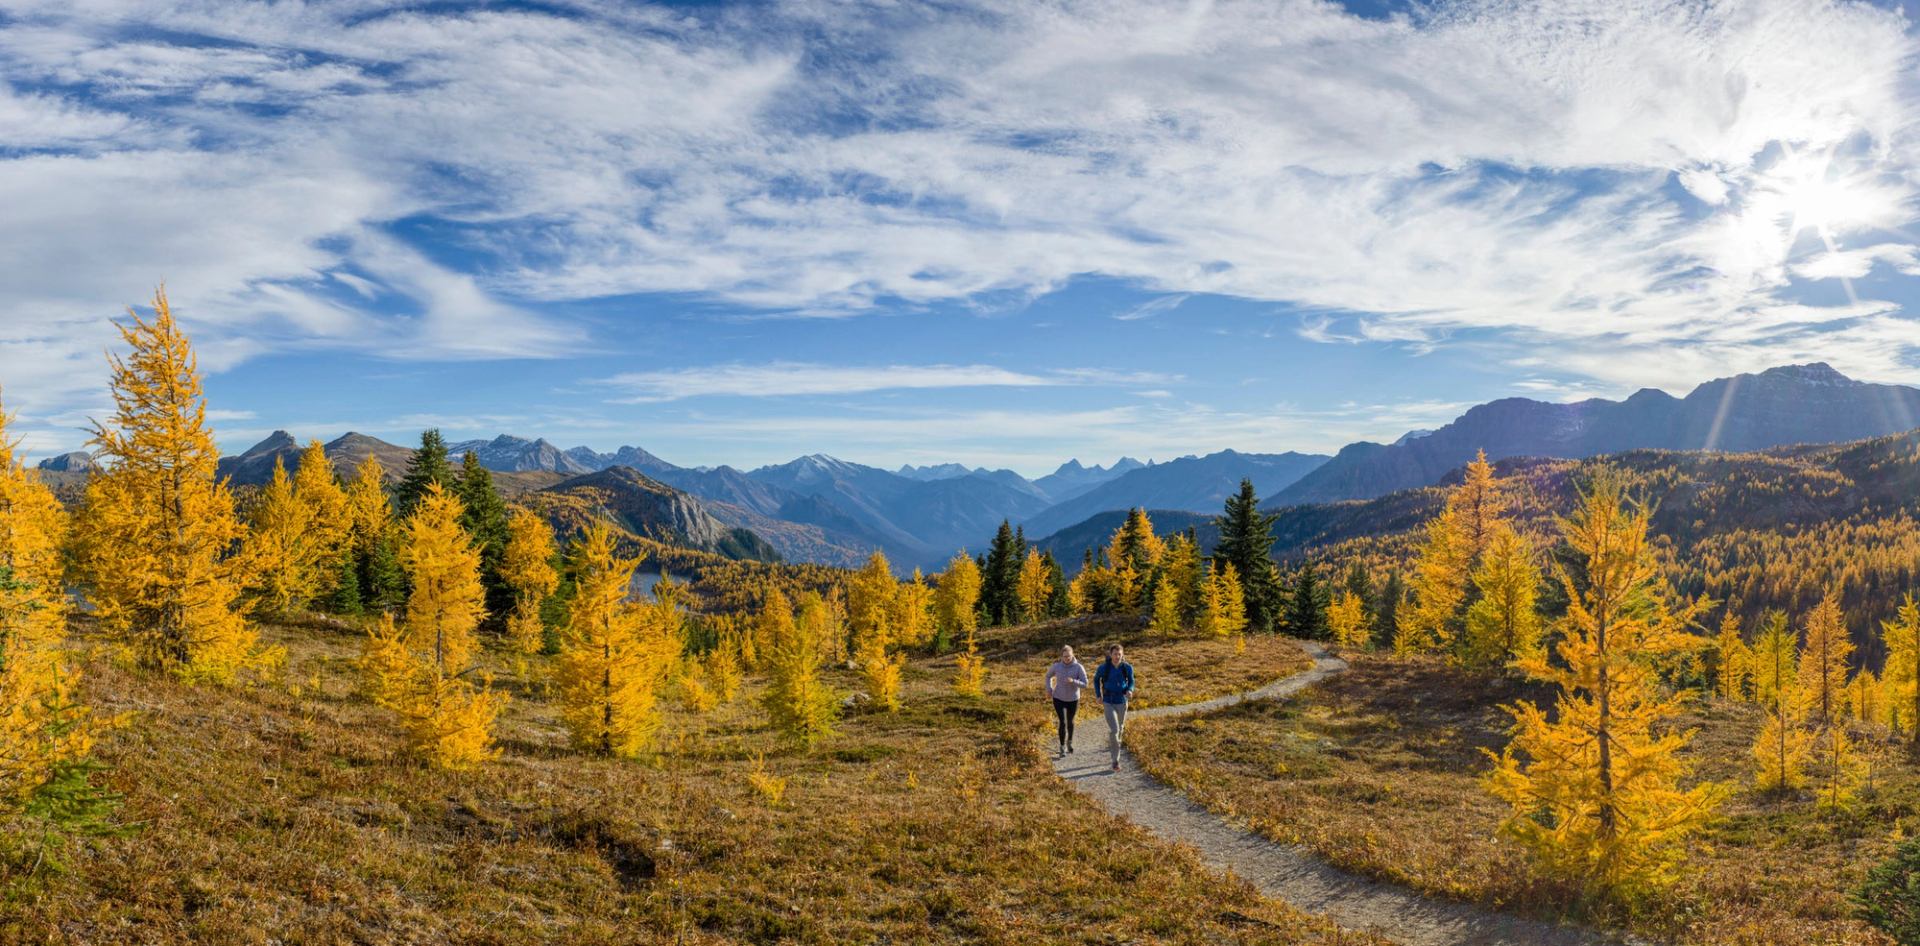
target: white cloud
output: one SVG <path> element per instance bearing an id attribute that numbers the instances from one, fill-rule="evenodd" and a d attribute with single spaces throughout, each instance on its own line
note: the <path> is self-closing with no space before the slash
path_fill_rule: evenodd
<path id="1" fill-rule="evenodd" d="M 1857 255 L 1795 256 L 1793 162 L 1828 157 L 1863 211 L 1833 229 L 1902 226 L 1913 213 L 1913 38 L 1899 14 L 1858 3 L 1757 0 L 1570 4 L 1461 0 L 1387 20 L 1363 19 L 1316 0 L 1211 3 L 988 0 L 957 6 L 787 3 L 698 13 L 584 1 L 566 15 L 500 8 L 397 10 L 367 1 L 239 6 L 206 0 L 15 1 L 0 40 L 0 129 L 32 150 L 0 160 L 0 281 L 33 331 L 6 324 L 0 371 L 53 406 L 87 396 L 107 316 L 166 277 L 210 350 L 229 361 L 281 347 L 330 346 L 433 359 L 568 354 L 583 339 L 537 311 L 540 303 L 640 292 L 684 292 L 746 306 L 829 315 L 1006 292 L 1030 297 L 1095 272 L 1164 294 L 1118 319 L 1172 311 L 1191 293 L 1222 293 L 1344 315 L 1302 323 L 1307 339 L 1441 345 L 1462 331 L 1491 330 L 1567 351 L 1566 366 L 1610 383 L 1624 376 L 1611 351 L 1649 352 L 1664 365 L 1730 366 L 1795 351 L 1833 351 L 1878 372 L 1913 358 L 1912 322 L 1884 307 L 1811 312 L 1788 293 L 1793 279 L 1851 278 L 1872 263 Z M 638 396 L 903 387 L 857 368 L 775 378 L 698 369 L 639 376 Z M 451 253 L 430 255 L 396 234 L 396 221 L 433 221 Z"/>
<path id="2" fill-rule="evenodd" d="M 861 367 L 779 362 L 759 365 L 732 364 L 669 370 L 624 373 L 602 380 L 604 384 L 633 392 L 627 403 L 647 403 L 709 396 L 764 397 L 870 393 L 875 391 L 985 387 L 1034 387 L 1073 384 L 1129 385 L 1163 383 L 1170 377 L 1162 374 L 1112 372 L 1093 369 L 1067 369 L 1037 374 L 984 365 L 896 365 Z"/>

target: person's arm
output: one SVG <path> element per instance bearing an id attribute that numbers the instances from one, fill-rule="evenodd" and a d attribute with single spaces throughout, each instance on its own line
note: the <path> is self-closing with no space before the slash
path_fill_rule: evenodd
<path id="1" fill-rule="evenodd" d="M 1103 688 L 1106 670 L 1106 665 L 1102 664 L 1100 669 L 1096 670 L 1092 679 L 1092 687 L 1097 699 L 1104 699 L 1103 692 Z"/>

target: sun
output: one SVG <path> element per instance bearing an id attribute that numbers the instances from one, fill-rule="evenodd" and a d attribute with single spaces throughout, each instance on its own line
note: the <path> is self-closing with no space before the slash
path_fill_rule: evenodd
<path id="1" fill-rule="evenodd" d="M 1834 233 L 1855 228 L 1874 219 L 1878 210 L 1870 190 L 1838 173 L 1828 155 L 1789 154 L 1766 172 L 1757 183 L 1754 196 L 1771 224 L 1784 228 L 1786 237 L 1791 240 L 1811 229 L 1824 240 L 1831 241 Z"/>

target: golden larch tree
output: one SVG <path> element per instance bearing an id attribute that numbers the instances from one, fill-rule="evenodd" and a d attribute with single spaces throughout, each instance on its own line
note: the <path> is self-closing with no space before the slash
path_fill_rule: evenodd
<path id="1" fill-rule="evenodd" d="M 1883 677 L 1889 720 L 1894 728 L 1905 733 L 1916 744 L 1920 744 L 1920 604 L 1911 592 L 1904 597 L 1894 619 L 1883 621 L 1882 626 L 1887 654 Z"/>
<path id="2" fill-rule="evenodd" d="M 942 641 L 952 643 L 972 636 L 977 626 L 978 617 L 977 606 L 982 584 L 982 577 L 976 561 L 962 550 L 952 558 L 938 580 L 934 595 L 934 617 L 937 631 Z"/>
<path id="3" fill-rule="evenodd" d="M 273 475 L 249 509 L 249 528 L 245 554 L 249 584 L 254 590 L 258 613 L 284 618 L 305 607 L 317 593 L 316 581 L 322 551 L 315 538 L 312 510 L 298 497 L 282 461 L 276 456 Z"/>
<path id="4" fill-rule="evenodd" d="M 1108 553 L 1109 562 L 1117 569 L 1123 566 L 1129 568 L 1134 575 L 1144 579 L 1161 561 L 1164 545 L 1155 532 L 1150 519 L 1142 508 L 1135 507 L 1130 509 L 1126 518 L 1111 538 Z"/>
<path id="5" fill-rule="evenodd" d="M 1802 687 L 1806 693 L 1808 709 L 1818 723 L 1825 726 L 1838 716 L 1844 705 L 1844 688 L 1847 682 L 1849 660 L 1854 649 L 1834 592 L 1829 591 L 1807 617 L 1799 666 Z"/>
<path id="6" fill-rule="evenodd" d="M 876 706 L 889 712 L 900 709 L 900 690 L 905 657 L 892 652 L 894 603 L 898 594 L 898 584 L 883 553 L 875 552 L 864 567 L 853 575 L 847 584 L 847 610 L 853 657 L 865 681 L 868 695 Z"/>
<path id="7" fill-rule="evenodd" d="M 1447 502 L 1450 509 L 1454 510 L 1470 563 L 1476 564 L 1496 537 L 1498 529 L 1504 525 L 1502 518 L 1506 505 L 1495 476 L 1483 450 L 1478 450 L 1475 458 L 1463 469 L 1463 482 L 1450 492 Z"/>
<path id="8" fill-rule="evenodd" d="M 1150 590 L 1152 600 L 1151 629 L 1158 634 L 1169 636 L 1177 634 L 1182 630 L 1182 622 L 1178 602 L 1178 593 L 1164 573 L 1155 581 Z"/>
<path id="9" fill-rule="evenodd" d="M 1329 629 L 1335 643 L 1340 647 L 1357 650 L 1371 647 L 1372 629 L 1363 602 L 1358 596 L 1343 589 L 1334 595 L 1328 609 L 1327 620 Z"/>
<path id="10" fill-rule="evenodd" d="M 1670 605 L 1647 534 L 1650 513 L 1644 504 L 1629 502 L 1616 472 L 1602 470 L 1581 494 L 1576 510 L 1560 521 L 1561 532 L 1570 549 L 1584 562 L 1584 580 L 1576 580 L 1562 567 L 1554 572 L 1569 599 L 1555 662 L 1539 652 L 1518 662 L 1524 673 L 1557 685 L 1559 693 L 1551 716 L 1529 701 L 1507 707 L 1515 722 L 1513 739 L 1498 757 L 1488 783 L 1494 794 L 1512 807 L 1501 829 L 1528 849 L 1549 873 L 1614 893 L 1657 887 L 1671 879 L 1687 836 L 1707 821 L 1724 791 L 1712 783 L 1681 789 L 1689 768 L 1679 753 L 1692 736 L 1664 725 L 1680 713 L 1685 694 L 1663 694 L 1652 659 L 1694 646 L 1686 628 L 1706 602 Z"/>
<path id="11" fill-rule="evenodd" d="M 553 564 L 556 549 L 553 532 L 546 520 L 531 511 L 516 507 L 509 513 L 508 538 L 501 560 L 500 577 L 510 591 L 513 601 L 507 624 L 507 642 L 515 653 L 525 656 L 539 653 L 545 645 L 545 629 L 541 615 L 542 604 L 558 589 L 559 575 Z"/>
<path id="12" fill-rule="evenodd" d="M 651 751 L 660 725 L 658 692 L 679 659 L 681 644 L 679 616 L 672 601 L 641 603 L 631 600 L 632 575 L 640 560 L 615 555 L 612 533 L 605 522 L 596 520 L 573 545 L 568 566 L 575 577 L 575 594 L 568 609 L 556 671 L 562 717 L 577 747 L 608 755 L 634 757 Z"/>
<path id="13" fill-rule="evenodd" d="M 1734 608 L 1730 605 L 1720 623 L 1716 639 L 1715 654 L 1715 690 L 1721 698 L 1732 701 L 1745 701 L 1749 695 L 1751 683 L 1753 652 L 1744 640 L 1740 619 Z"/>
<path id="14" fill-rule="evenodd" d="M 257 633 L 241 616 L 242 557 L 234 552 L 245 532 L 226 483 L 216 477 L 218 452 L 208 425 L 201 381 L 190 343 L 175 321 L 163 291 L 156 292 L 150 321 L 130 311 L 131 324 L 117 326 L 129 352 L 110 359 L 114 415 L 109 423 L 94 422 L 92 442 L 103 464 L 88 480 L 83 514 L 78 522 L 80 566 L 102 627 L 145 668 L 170 672 L 190 680 L 226 684 L 247 671 L 274 665 L 280 653 L 260 648 Z"/>
<path id="15" fill-rule="evenodd" d="M 456 675 L 468 668 L 477 650 L 476 630 L 486 615 L 483 586 L 480 575 L 480 552 L 460 524 L 463 509 L 459 500 L 435 483 L 428 485 L 423 498 L 405 524 L 401 560 L 410 581 L 406 618 L 407 633 L 430 651 L 434 665 Z"/>
<path id="16" fill-rule="evenodd" d="M 1751 666 L 1754 698 L 1764 711 L 1763 725 L 1752 748 L 1756 765 L 1755 784 L 1760 791 L 1790 791 L 1804 785 L 1804 766 L 1811 749 L 1810 740 L 1802 726 L 1806 713 L 1806 701 L 1798 667 L 1797 643 L 1783 612 L 1770 612 L 1762 618 L 1762 628 L 1751 649 Z"/>
<path id="17" fill-rule="evenodd" d="M 1535 607 L 1539 577 L 1531 544 L 1506 522 L 1493 522 L 1472 581 L 1480 596 L 1468 609 L 1465 625 L 1466 635 L 1459 656 L 1464 664 L 1483 667 L 1504 666 L 1536 654 L 1541 646 L 1542 621 Z"/>
<path id="18" fill-rule="evenodd" d="M 797 619 L 785 596 L 777 589 L 769 590 L 758 621 L 765 651 L 762 657 L 770 679 L 761 699 L 775 729 L 790 739 L 809 748 L 831 735 L 838 716 L 838 700 L 821 676 L 821 664 L 827 645 L 821 638 L 834 632 L 825 604 L 816 593 L 809 592 L 802 601 L 802 613 Z"/>
<path id="19" fill-rule="evenodd" d="M 1044 620 L 1047 616 L 1047 606 L 1053 591 L 1050 571 L 1037 550 L 1029 549 L 1026 559 L 1022 563 L 1016 579 L 1016 595 L 1025 618 L 1030 622 Z"/>
<path id="20" fill-rule="evenodd" d="M 1401 655 L 1428 653 L 1450 646 L 1454 642 L 1456 616 L 1466 599 L 1471 570 L 1471 545 L 1461 525 L 1459 512 L 1450 504 L 1425 524 L 1423 540 L 1417 551 L 1409 582 L 1411 600 L 1397 610 L 1398 627 L 1394 642 L 1395 653 Z"/>
<path id="21" fill-rule="evenodd" d="M 19 811 L 65 767 L 81 762 L 91 751 L 94 733 L 87 711 L 73 700 L 78 678 L 64 647 L 68 601 L 63 584 L 62 548 L 69 528 L 65 511 L 48 487 L 22 462 L 6 429 L 11 419 L 0 408 L 0 813 Z"/>
<path id="22" fill-rule="evenodd" d="M 342 559 L 349 554 L 352 523 L 347 511 L 347 496 L 321 441 L 312 439 L 302 453 L 293 477 L 294 493 L 309 515 L 310 542 L 314 547 L 313 574 L 309 582 L 316 596 L 331 594 L 342 575 Z"/>
<path id="23" fill-rule="evenodd" d="M 916 568 L 908 581 L 899 583 L 896 588 L 890 611 L 892 634 L 895 645 L 903 647 L 924 647 L 934 638 L 934 590 L 927 585 L 923 574 Z"/>

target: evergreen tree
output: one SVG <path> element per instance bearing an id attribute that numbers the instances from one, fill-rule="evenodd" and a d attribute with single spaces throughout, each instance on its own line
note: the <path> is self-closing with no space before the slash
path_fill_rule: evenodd
<path id="1" fill-rule="evenodd" d="M 1273 541 L 1272 526 L 1278 516 L 1260 513 L 1254 487 L 1250 479 L 1243 479 L 1238 494 L 1226 499 L 1223 514 L 1214 520 L 1220 536 L 1212 552 L 1213 558 L 1233 565 L 1243 590 L 1243 606 L 1248 625 L 1253 629 L 1264 632 L 1273 630 L 1277 618 L 1275 604 L 1277 586 L 1271 555 Z"/>
<path id="2" fill-rule="evenodd" d="M 1050 551 L 1043 554 L 1043 560 L 1047 569 L 1050 592 L 1047 604 L 1047 616 L 1051 618 L 1069 617 L 1073 611 L 1068 585 L 1061 566 Z"/>
<path id="3" fill-rule="evenodd" d="M 506 505 L 493 482 L 492 473 L 480 463 L 475 453 L 470 451 L 464 455 L 454 491 L 462 503 L 463 513 L 461 523 L 479 550 L 482 582 L 485 588 L 489 615 L 498 617 L 507 614 L 513 607 L 514 591 L 501 574 L 507 544 L 511 536 Z"/>
<path id="4" fill-rule="evenodd" d="M 1603 470 L 1582 492 L 1577 509 L 1560 523 L 1565 542 L 1585 564 L 1585 583 L 1577 585 L 1564 568 L 1557 573 L 1570 599 L 1555 662 L 1538 653 L 1519 662 L 1524 673 L 1557 685 L 1560 692 L 1552 715 L 1526 700 L 1507 707 L 1515 722 L 1513 740 L 1498 758 L 1489 782 L 1492 792 L 1512 807 L 1501 829 L 1526 847 L 1550 873 L 1607 892 L 1630 893 L 1656 887 L 1670 880 L 1687 836 L 1707 822 L 1722 793 L 1714 784 L 1681 790 L 1688 766 L 1679 754 L 1691 737 L 1664 725 L 1680 712 L 1683 695 L 1665 695 L 1656 677 L 1655 659 L 1695 647 L 1686 629 L 1705 602 L 1674 607 L 1667 602 L 1647 532 L 1650 510 L 1627 499 L 1618 474 Z"/>
<path id="5" fill-rule="evenodd" d="M 1377 596 L 1373 618 L 1375 646 L 1391 646 L 1397 648 L 1396 640 L 1402 605 L 1406 594 L 1404 582 L 1398 569 L 1391 569 Z"/>
<path id="6" fill-rule="evenodd" d="M 390 530 L 377 537 L 363 562 L 360 571 L 363 593 L 363 606 L 370 611 L 382 613 L 395 611 L 407 601 L 409 593 L 406 571 L 401 562 L 397 536 Z"/>
<path id="7" fill-rule="evenodd" d="M 1328 631 L 1326 617 L 1327 601 L 1325 588 L 1318 580 L 1316 570 L 1311 562 L 1303 561 L 1296 571 L 1287 601 L 1285 616 L 1285 625 L 1288 633 L 1297 638 L 1317 640 L 1328 638 Z"/>
<path id="8" fill-rule="evenodd" d="M 151 322 L 131 313 L 132 323 L 118 328 L 130 354 L 111 357 L 111 391 L 116 408 L 110 424 L 95 423 L 93 442 L 105 464 L 89 478 L 79 530 L 81 569 L 88 581 L 88 595 L 107 634 L 125 644 L 141 667 L 171 672 L 187 679 L 223 684 L 278 659 L 278 651 L 264 650 L 237 608 L 242 589 L 241 558 L 232 552 L 245 532 L 225 482 L 216 478 L 218 452 L 208 427 L 200 377 L 190 343 L 174 321 L 164 292 L 156 292 Z"/>
<path id="9" fill-rule="evenodd" d="M 422 432 L 420 447 L 409 460 L 408 467 L 395 491 L 394 508 L 400 518 L 409 518 L 419 503 L 424 499 L 428 486 L 436 484 L 449 490 L 454 486 L 456 477 L 449 461 L 447 445 L 438 429 L 429 429 Z"/>
<path id="10" fill-rule="evenodd" d="M 616 556 L 612 535 L 605 522 L 597 519 L 573 545 L 568 568 L 577 586 L 563 631 L 555 676 L 560 697 L 561 715 L 577 747 L 602 754 L 634 758 L 651 750 L 660 725 L 657 693 L 680 654 L 680 617 L 671 599 L 636 604 L 628 597 L 638 560 Z"/>
<path id="11" fill-rule="evenodd" d="M 1010 524 L 1003 519 L 988 551 L 982 573 L 982 584 L 980 601 L 986 623 L 995 626 L 1011 623 L 1016 619 L 1018 607 L 1017 589 L 1018 571 L 1021 563 L 1019 542 Z"/>
<path id="12" fill-rule="evenodd" d="M 326 606 L 332 613 L 353 616 L 362 615 L 366 611 L 361 596 L 361 585 L 360 572 L 352 555 L 342 555 L 336 563 L 339 573 L 335 578 Z"/>

